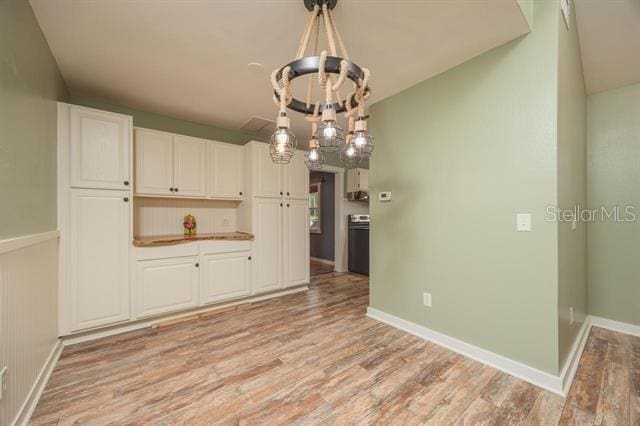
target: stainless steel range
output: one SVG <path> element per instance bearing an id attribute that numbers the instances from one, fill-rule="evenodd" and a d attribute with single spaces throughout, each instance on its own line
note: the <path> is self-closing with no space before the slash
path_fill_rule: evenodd
<path id="1" fill-rule="evenodd" d="M 361 215 L 355 214 L 348 217 L 348 271 L 366 275 L 369 275 L 369 239 L 370 215 Z"/>

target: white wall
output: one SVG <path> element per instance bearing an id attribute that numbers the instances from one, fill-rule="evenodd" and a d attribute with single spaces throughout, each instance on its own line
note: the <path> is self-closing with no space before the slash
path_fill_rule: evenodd
<path id="1" fill-rule="evenodd" d="M 16 422 L 21 423 L 28 413 L 40 380 L 46 376 L 45 368 L 50 358 L 55 358 L 54 349 L 58 348 L 58 299 L 57 260 L 58 246 L 57 231 L 0 241 L 0 368 L 7 366 L 5 377 L 6 387 L 3 391 L 3 397 L 0 401 L 0 425 L 7 425 Z"/>

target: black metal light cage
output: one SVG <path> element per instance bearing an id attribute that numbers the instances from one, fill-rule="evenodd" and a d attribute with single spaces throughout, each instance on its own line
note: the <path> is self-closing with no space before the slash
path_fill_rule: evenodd
<path id="1" fill-rule="evenodd" d="M 280 81 L 285 68 L 290 66 L 289 79 L 291 81 L 298 77 L 309 74 L 319 73 L 319 68 L 320 56 L 307 56 L 294 61 L 282 67 L 276 75 L 276 79 Z M 341 63 L 344 59 L 348 63 L 347 72 L 347 78 L 356 84 L 360 88 L 364 78 L 364 73 L 358 65 L 348 60 L 339 57 L 327 56 L 325 64 L 325 73 L 340 74 Z M 304 114 L 313 114 L 315 110 L 315 104 L 311 104 L 308 108 L 304 102 L 294 98 L 287 106 L 288 108 Z M 337 102 L 332 104 L 332 108 L 338 113 L 346 112 L 346 102 L 343 102 L 341 107 Z M 351 99 L 351 108 L 356 108 L 358 104 L 354 96 Z M 321 103 L 319 110 L 320 112 L 326 108 L 326 105 Z M 279 94 L 274 91 L 276 98 L 280 99 Z M 369 92 L 368 86 L 364 92 Z"/>

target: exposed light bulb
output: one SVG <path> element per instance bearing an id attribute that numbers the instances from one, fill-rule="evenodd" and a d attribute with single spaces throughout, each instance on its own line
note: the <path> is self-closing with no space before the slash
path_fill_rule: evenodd
<path id="1" fill-rule="evenodd" d="M 309 159 L 313 161 L 315 161 L 319 159 L 318 153 L 316 149 L 312 149 L 309 153 Z"/>
<path id="2" fill-rule="evenodd" d="M 359 135 L 355 138 L 354 142 L 357 147 L 360 148 L 365 145 L 367 144 L 367 140 L 364 136 L 360 135 Z"/>
<path id="3" fill-rule="evenodd" d="M 356 151 L 355 147 L 351 145 L 346 149 L 345 153 L 348 157 L 352 157 L 355 155 Z"/>
<path id="4" fill-rule="evenodd" d="M 327 127 L 324 128 L 323 132 L 323 136 L 326 138 L 334 138 L 336 135 L 337 134 L 336 129 L 333 125 L 333 123 L 327 123 Z"/>

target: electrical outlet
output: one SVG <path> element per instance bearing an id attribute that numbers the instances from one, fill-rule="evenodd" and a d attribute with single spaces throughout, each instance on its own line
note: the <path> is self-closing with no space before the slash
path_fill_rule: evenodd
<path id="1" fill-rule="evenodd" d="M 223 224 L 224 226 L 228 226 L 230 225 L 230 221 L 229 218 L 225 218 L 227 217 L 223 218 Z"/>
<path id="2" fill-rule="evenodd" d="M 428 307 L 432 307 L 432 296 L 430 293 L 424 292 L 423 293 L 423 304 Z"/>
<path id="3" fill-rule="evenodd" d="M 3 394 L 6 389 L 6 384 L 5 377 L 7 369 L 7 366 L 4 366 L 0 372 L 0 401 L 3 397 Z"/>
<path id="4" fill-rule="evenodd" d="M 570 321 L 570 325 L 573 325 L 574 323 L 574 308 L 572 307 L 570 307 L 569 313 Z"/>

